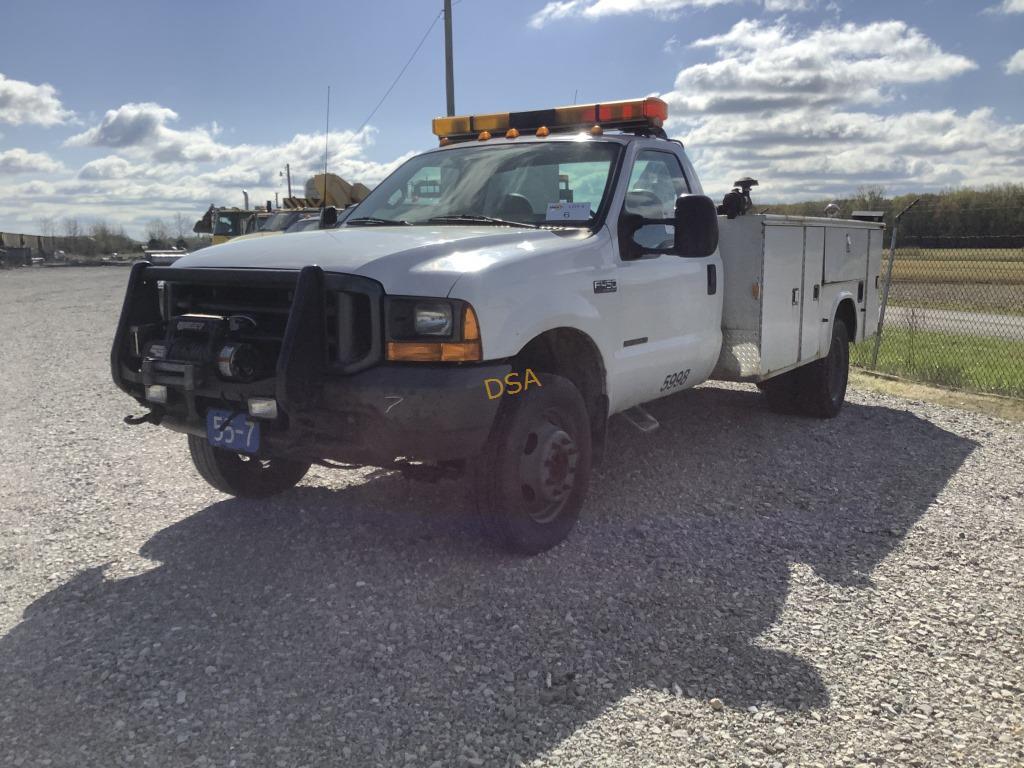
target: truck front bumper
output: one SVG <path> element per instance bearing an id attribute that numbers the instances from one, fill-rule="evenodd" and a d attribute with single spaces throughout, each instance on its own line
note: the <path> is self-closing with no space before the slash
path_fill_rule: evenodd
<path id="1" fill-rule="evenodd" d="M 262 423 L 261 454 L 311 460 L 326 459 L 384 467 L 399 458 L 423 461 L 438 461 L 462 459 L 478 454 L 486 442 L 500 401 L 488 398 L 484 379 L 501 378 L 512 369 L 507 363 L 454 367 L 412 364 L 408 365 L 382 365 L 351 376 L 324 382 L 322 406 Z M 195 407 L 166 411 L 162 423 L 172 429 L 201 436 L 206 434 L 205 409 L 200 401 Z M 223 402 L 215 407 L 234 408 L 233 403 Z M 255 390 L 252 396 L 265 396 Z"/>
<path id="2" fill-rule="evenodd" d="M 115 384 L 151 409 L 165 427 L 205 437 L 207 410 L 214 408 L 246 413 L 248 398 L 275 398 L 279 416 L 261 421 L 260 455 L 317 461 L 325 459 L 386 467 L 398 459 L 434 462 L 468 458 L 480 452 L 488 438 L 501 400 L 489 398 L 485 379 L 501 379 L 512 369 L 508 362 L 427 364 L 382 362 L 381 328 L 375 328 L 368 358 L 347 368 L 326 363 L 322 313 L 324 290 L 331 290 L 335 276 L 327 276 L 317 267 L 307 267 L 289 278 L 278 275 L 273 278 L 293 281 L 295 288 L 283 346 L 274 376 L 245 384 L 220 381 L 203 364 L 184 365 L 176 372 L 163 371 L 131 355 L 131 328 L 137 324 L 159 321 L 156 280 L 174 281 L 178 276 L 172 268 L 155 268 L 145 263 L 134 266 L 110 359 Z M 239 279 L 238 271 L 190 270 L 188 278 L 224 282 Z M 167 386 L 167 403 L 158 405 L 146 402 L 145 387 L 156 384 Z"/>

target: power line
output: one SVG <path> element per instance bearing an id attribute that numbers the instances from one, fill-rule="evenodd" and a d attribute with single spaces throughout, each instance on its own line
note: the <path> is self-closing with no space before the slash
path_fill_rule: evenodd
<path id="1" fill-rule="evenodd" d="M 357 130 L 357 135 L 366 126 L 389 95 L 402 77 L 425 42 L 440 18 L 445 14 L 442 10 L 433 19 L 431 23 L 403 67 L 370 113 Z"/>

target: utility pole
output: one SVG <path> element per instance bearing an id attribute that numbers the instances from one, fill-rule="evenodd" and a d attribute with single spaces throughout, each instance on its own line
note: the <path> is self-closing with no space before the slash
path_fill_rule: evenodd
<path id="1" fill-rule="evenodd" d="M 453 56 L 452 35 L 452 4 L 451 0 L 444 0 L 444 19 L 446 78 L 447 116 L 455 116 L 454 87 Z"/>
<path id="2" fill-rule="evenodd" d="M 292 197 L 292 190 L 290 170 L 290 163 L 286 163 L 287 184 L 288 194 L 288 198 Z"/>

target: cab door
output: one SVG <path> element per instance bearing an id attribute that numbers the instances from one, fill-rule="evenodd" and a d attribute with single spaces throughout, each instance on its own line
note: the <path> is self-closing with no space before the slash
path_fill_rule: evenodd
<path id="1" fill-rule="evenodd" d="M 679 391 L 704 380 L 716 364 L 721 345 L 721 261 L 717 252 L 708 258 L 654 252 L 673 245 L 674 231 L 670 224 L 643 225 L 631 238 L 641 251 L 638 258 L 624 258 L 623 242 L 616 240 L 619 310 L 614 368 L 614 406 L 627 407 Z M 676 197 L 692 191 L 677 154 L 661 149 L 639 149 L 628 168 L 628 182 L 619 214 L 610 222 L 615 232 L 623 214 L 638 214 L 649 219 L 673 219 Z"/>

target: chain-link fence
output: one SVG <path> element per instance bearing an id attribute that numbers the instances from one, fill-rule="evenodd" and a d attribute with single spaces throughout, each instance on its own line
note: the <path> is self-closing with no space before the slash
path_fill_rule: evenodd
<path id="1" fill-rule="evenodd" d="M 1024 397 L 1024 235 L 974 233 L 967 235 L 931 234 L 927 229 L 938 229 L 939 212 L 929 207 L 914 207 L 896 222 L 892 232 L 895 248 L 889 242 L 882 264 L 883 300 L 886 277 L 891 276 L 883 312 L 880 343 L 870 340 L 851 349 L 852 364 L 904 377 L 961 389 Z"/>

